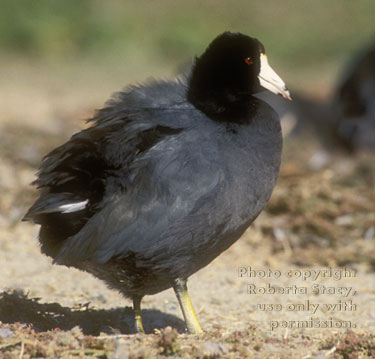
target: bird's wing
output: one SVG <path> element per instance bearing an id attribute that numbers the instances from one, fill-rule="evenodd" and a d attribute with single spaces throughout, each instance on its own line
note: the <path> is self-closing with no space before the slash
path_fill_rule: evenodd
<path id="1" fill-rule="evenodd" d="M 144 86 L 132 86 L 121 92 L 115 93 L 103 109 L 99 110 L 89 121 L 93 126 L 74 135 L 68 142 L 49 153 L 44 159 L 38 174 L 38 179 L 33 183 L 41 189 L 40 197 L 27 213 L 23 219 L 38 222 L 40 214 L 65 211 L 69 213 L 86 208 L 93 209 L 98 206 L 106 191 L 104 182 L 109 177 L 123 177 L 117 185 L 125 186 L 128 175 L 127 170 L 130 164 L 140 153 L 145 152 L 164 137 L 179 133 L 179 121 L 170 121 L 170 116 L 156 115 L 166 109 L 187 108 L 184 104 L 185 89 L 180 81 L 152 81 Z"/>
<path id="2" fill-rule="evenodd" d="M 218 205 L 219 198 L 218 194 L 224 185 L 224 171 L 213 142 L 208 140 L 210 132 L 200 129 L 184 130 L 181 134 L 165 138 L 131 163 L 131 171 L 133 175 L 131 184 L 126 192 L 115 192 L 104 200 L 102 209 L 96 213 L 78 233 L 66 241 L 56 257 L 55 262 L 70 265 L 83 260 L 91 260 L 103 263 L 115 256 L 124 256 L 128 253 L 142 253 L 149 256 L 169 246 L 168 241 L 191 235 L 195 227 L 208 228 L 206 224 L 199 222 L 210 218 L 210 214 Z M 199 211 L 205 211 L 204 215 L 199 217 Z M 223 218 L 217 218 L 217 222 L 222 222 Z"/>
<path id="3" fill-rule="evenodd" d="M 44 158 L 35 183 L 41 191 L 40 196 L 26 214 L 23 220 L 29 220 L 41 224 L 40 239 L 43 251 L 47 254 L 53 256 L 57 253 L 63 241 L 79 232 L 85 225 L 90 218 L 103 208 L 105 199 L 109 193 L 119 193 L 127 191 L 133 176 L 131 165 L 136 159 L 151 148 L 165 137 L 178 134 L 181 130 L 152 122 L 153 114 L 140 112 L 137 116 L 120 113 L 107 112 L 107 120 L 102 113 L 100 120 L 93 126 L 74 135 L 68 142 L 52 151 Z"/>

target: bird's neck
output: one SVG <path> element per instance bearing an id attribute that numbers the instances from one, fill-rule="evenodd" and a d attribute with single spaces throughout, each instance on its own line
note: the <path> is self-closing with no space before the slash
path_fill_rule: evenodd
<path id="1" fill-rule="evenodd" d="M 194 89 L 190 88 L 187 95 L 188 100 L 198 109 L 212 119 L 220 122 L 247 123 L 251 118 L 251 114 L 255 113 L 259 103 L 258 99 L 247 93 L 238 93 L 222 90 L 204 90 L 194 91 Z"/>

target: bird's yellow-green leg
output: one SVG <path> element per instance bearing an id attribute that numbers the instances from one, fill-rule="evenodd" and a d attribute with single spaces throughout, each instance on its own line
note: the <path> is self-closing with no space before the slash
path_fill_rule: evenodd
<path id="1" fill-rule="evenodd" d="M 137 333 L 144 333 L 144 330 L 142 322 L 141 311 L 141 299 L 143 298 L 138 297 L 133 299 L 133 304 L 135 323 L 135 328 Z"/>
<path id="2" fill-rule="evenodd" d="M 203 331 L 200 325 L 195 312 L 187 290 L 186 279 L 179 278 L 174 281 L 173 287 L 181 308 L 188 330 L 190 334 L 199 334 Z"/>

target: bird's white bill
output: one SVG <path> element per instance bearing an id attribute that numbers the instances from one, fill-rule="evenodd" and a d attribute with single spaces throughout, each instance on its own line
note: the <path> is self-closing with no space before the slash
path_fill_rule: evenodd
<path id="1" fill-rule="evenodd" d="M 261 86 L 275 94 L 281 94 L 285 98 L 291 100 L 290 94 L 284 82 L 270 66 L 268 62 L 267 56 L 265 54 L 261 54 L 260 59 L 260 72 L 258 76 Z"/>

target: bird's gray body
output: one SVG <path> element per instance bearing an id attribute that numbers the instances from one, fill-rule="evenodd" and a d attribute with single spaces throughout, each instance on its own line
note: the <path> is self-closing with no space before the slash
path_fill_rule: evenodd
<path id="1" fill-rule="evenodd" d="M 133 291 L 139 295 L 154 294 L 171 286 L 171 280 L 180 277 L 186 278 L 209 263 L 237 240 L 265 206 L 275 185 L 280 163 L 282 140 L 278 117 L 268 105 L 259 101 L 256 113 L 248 124 L 224 124 L 213 121 L 186 101 L 180 87 L 174 82 L 163 82 L 141 89 L 135 89 L 112 104 L 111 119 L 99 121 L 97 126 L 107 126 L 116 119 L 112 114 L 131 119 L 124 131 L 111 134 L 112 145 L 117 147 L 123 141 L 128 141 L 129 134 L 138 132 L 143 129 L 161 126 L 181 130 L 168 136 L 128 163 L 128 178 L 107 177 L 105 194 L 99 209 L 80 231 L 64 241 L 55 259 L 57 263 L 77 266 L 93 273 L 126 295 L 134 295 Z M 109 150 L 107 161 L 124 163 L 120 153 Z M 162 89 L 167 86 L 169 92 L 175 85 L 175 97 L 166 101 Z M 119 191 L 119 182 L 126 183 L 125 190 Z M 132 107 L 132 100 L 138 103 L 137 109 Z M 137 274 L 143 277 L 142 281 L 137 280 Z M 131 264 L 123 267 L 122 262 Z M 140 104 L 143 97 L 145 102 Z"/>

